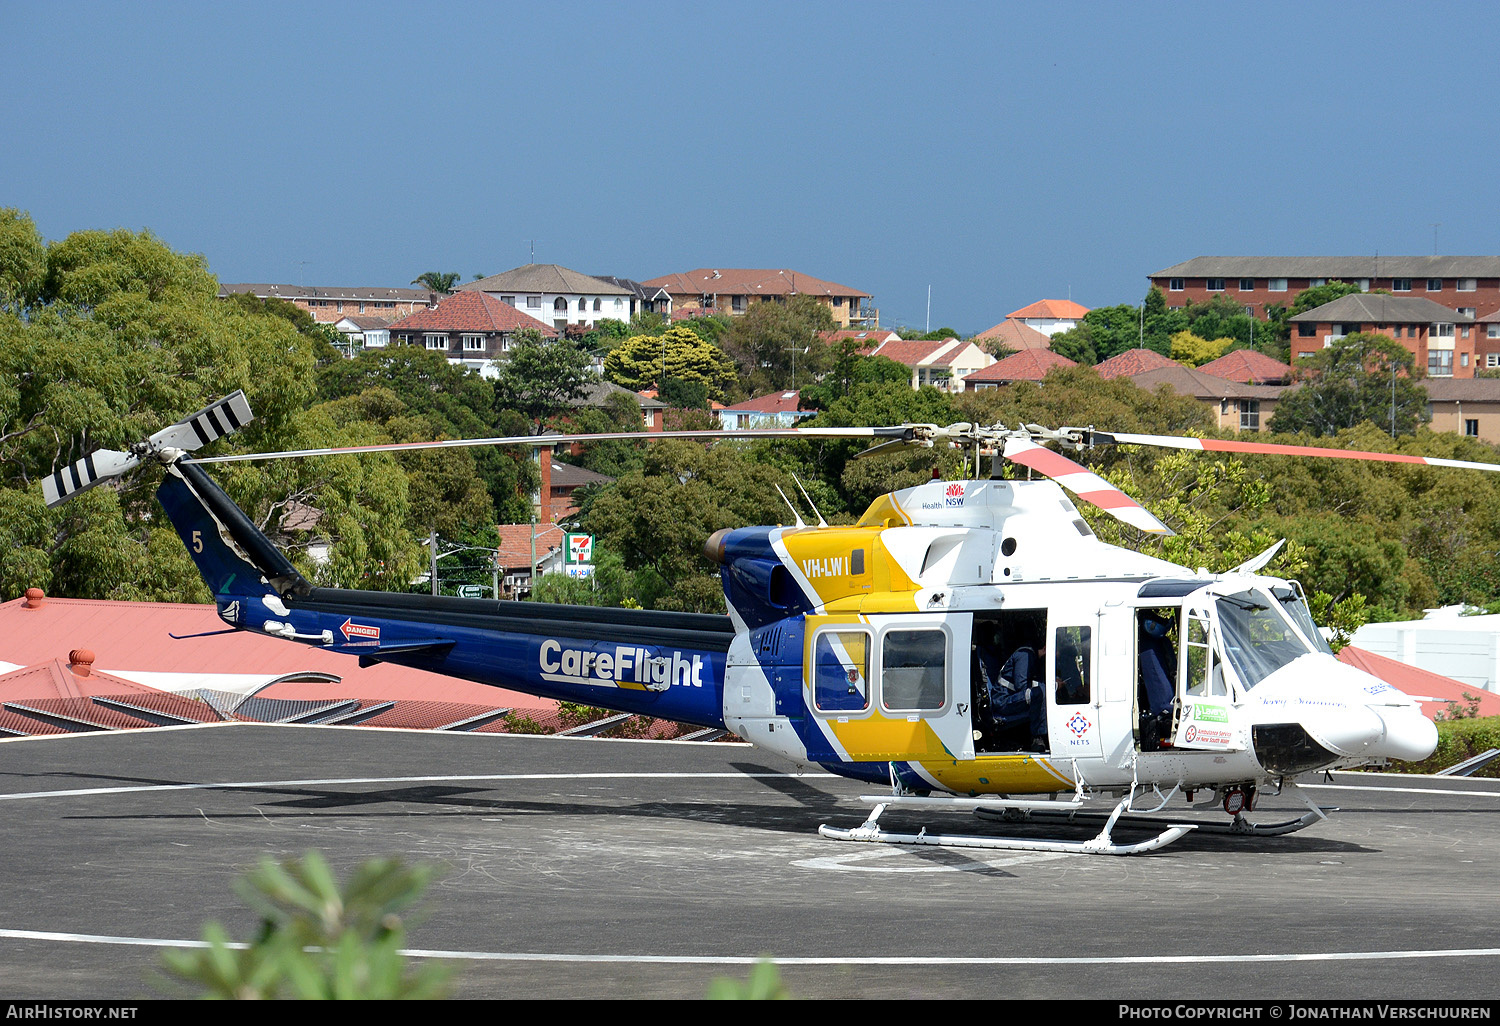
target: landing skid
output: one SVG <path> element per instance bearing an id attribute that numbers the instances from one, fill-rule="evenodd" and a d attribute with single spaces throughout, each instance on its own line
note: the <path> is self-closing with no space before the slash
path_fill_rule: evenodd
<path id="1" fill-rule="evenodd" d="M 1298 818 L 1272 824 L 1259 824 L 1251 822 L 1241 813 L 1228 822 L 1194 824 L 1200 833 L 1227 835 L 1254 836 L 1274 836 L 1292 833 L 1312 825 L 1326 817 L 1327 813 L 1339 811 L 1337 807 L 1323 807 Z M 1028 821 L 1089 824 L 1104 821 L 1107 817 L 1092 813 L 1069 814 L 1042 810 L 1019 814 L 1006 810 L 975 809 L 975 815 L 982 819 L 1007 822 Z M 1117 823 L 1141 826 L 1153 826 L 1158 822 L 1151 817 L 1138 815 L 1121 815 Z"/>
<path id="2" fill-rule="evenodd" d="M 968 848 L 1118 855 L 1133 855 L 1155 850 L 1173 842 L 1195 828 L 1194 824 L 1173 824 L 1153 838 L 1133 844 L 1118 844 L 1112 840 L 1112 831 L 1129 802 L 1129 798 L 1122 800 L 1108 817 L 1101 832 L 1090 840 L 1079 842 L 992 837 L 972 835 L 931 834 L 924 828 L 916 834 L 890 832 L 879 828 L 878 820 L 890 805 L 910 806 L 1015 816 L 1051 815 L 1063 820 L 1071 817 L 1081 803 L 1081 795 L 1067 801 L 1022 801 L 994 798 L 933 798 L 898 796 L 862 796 L 860 800 L 875 804 L 872 813 L 862 825 L 849 830 L 822 825 L 819 834 L 833 839 L 866 842 Z"/>

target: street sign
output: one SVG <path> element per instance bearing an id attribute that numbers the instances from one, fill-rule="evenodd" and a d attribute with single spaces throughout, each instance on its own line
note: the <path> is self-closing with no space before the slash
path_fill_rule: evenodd
<path id="1" fill-rule="evenodd" d="M 566 549 L 565 562 L 571 564 L 591 564 L 593 560 L 593 554 L 594 536 L 587 534 L 569 533 L 566 537 Z"/>
<path id="2" fill-rule="evenodd" d="M 458 595 L 462 598 L 472 599 L 483 598 L 487 589 L 483 585 L 471 584 L 463 584 L 458 587 Z"/>
<path id="3" fill-rule="evenodd" d="M 564 570 L 567 575 L 575 578 L 586 579 L 592 577 L 595 570 L 594 564 L 583 564 L 571 563 L 565 565 Z"/>

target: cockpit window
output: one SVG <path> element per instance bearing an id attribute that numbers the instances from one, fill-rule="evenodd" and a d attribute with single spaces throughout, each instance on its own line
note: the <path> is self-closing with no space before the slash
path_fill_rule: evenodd
<path id="1" fill-rule="evenodd" d="M 1247 591 L 1218 598 L 1216 605 L 1225 657 L 1246 689 L 1252 688 L 1275 671 L 1314 649 L 1296 633 L 1281 613 L 1282 602 L 1258 591 Z"/>
<path id="2" fill-rule="evenodd" d="M 1294 623 L 1319 651 L 1332 655 L 1332 650 L 1313 619 L 1300 587 L 1295 584 L 1289 587 L 1277 587 L 1272 589 L 1272 593 L 1281 604 L 1283 610 Z"/>

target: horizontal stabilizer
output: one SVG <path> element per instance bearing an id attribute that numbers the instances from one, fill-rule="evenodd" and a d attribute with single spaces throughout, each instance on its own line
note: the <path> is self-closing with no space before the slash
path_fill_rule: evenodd
<path id="1" fill-rule="evenodd" d="M 254 418 L 243 390 L 219 400 L 179 422 L 152 435 L 149 441 L 152 449 L 174 448 L 189 451 L 194 451 L 224 436 L 239 430 Z"/>
<path id="2" fill-rule="evenodd" d="M 72 496 L 107 480 L 117 477 L 139 464 L 139 458 L 132 454 L 113 450 L 98 450 L 85 458 L 59 470 L 43 481 L 44 500 L 48 507 L 55 507 Z"/>

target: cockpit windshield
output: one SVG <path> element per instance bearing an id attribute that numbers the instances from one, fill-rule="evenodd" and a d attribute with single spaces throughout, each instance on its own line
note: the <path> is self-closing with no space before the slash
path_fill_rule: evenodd
<path id="1" fill-rule="evenodd" d="M 1261 591 L 1246 591 L 1218 598 L 1216 603 L 1225 659 L 1231 665 L 1244 689 L 1252 688 L 1277 670 L 1303 655 L 1316 650 L 1296 632 L 1282 610 L 1288 604 Z"/>
<path id="2" fill-rule="evenodd" d="M 1294 582 L 1289 586 L 1272 588 L 1272 594 L 1280 602 L 1282 609 L 1299 629 L 1303 635 L 1311 641 L 1317 650 L 1330 655 L 1334 654 L 1313 619 L 1300 586 Z"/>

